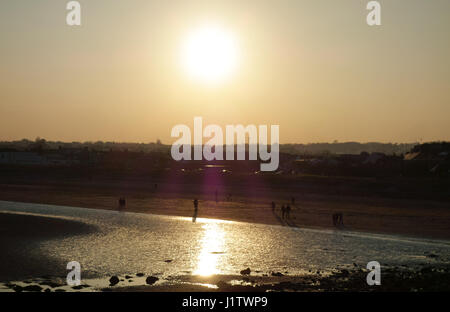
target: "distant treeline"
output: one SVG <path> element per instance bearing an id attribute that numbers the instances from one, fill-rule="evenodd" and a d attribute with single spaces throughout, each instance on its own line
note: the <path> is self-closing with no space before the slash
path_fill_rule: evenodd
<path id="1" fill-rule="evenodd" d="M 387 155 L 400 155 L 408 152 L 419 143 L 387 143 L 371 142 L 367 143 L 351 142 L 334 142 L 332 143 L 320 143 L 298 144 L 284 144 L 280 147 L 280 151 L 284 153 L 295 154 L 295 155 L 304 154 L 320 155 L 321 154 L 359 154 L 363 152 L 372 153 L 383 153 Z"/>
<path id="2" fill-rule="evenodd" d="M 71 142 L 49 141 L 38 137 L 33 141 L 25 139 L 17 141 L 6 141 L 0 142 L 0 149 L 5 150 L 17 150 L 21 151 L 30 150 L 44 150 L 71 149 L 86 149 L 97 151 L 119 151 L 142 152 L 146 153 L 158 151 L 162 152 L 166 151 L 170 151 L 170 145 L 165 145 L 160 141 L 148 143 L 105 142 L 101 141 L 93 142 Z M 359 154 L 363 152 L 371 153 L 376 152 L 383 153 L 387 155 L 400 155 L 410 151 L 419 143 L 385 143 L 371 142 L 367 143 L 349 142 L 335 142 L 331 143 L 288 144 L 280 144 L 280 152 L 285 154 L 302 155 L 308 154 L 313 155 L 336 154 Z"/>

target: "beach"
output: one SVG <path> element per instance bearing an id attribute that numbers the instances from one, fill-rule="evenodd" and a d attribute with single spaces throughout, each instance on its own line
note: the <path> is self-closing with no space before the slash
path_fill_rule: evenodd
<path id="1" fill-rule="evenodd" d="M 312 192 L 284 190 L 282 184 L 276 188 L 261 188 L 245 193 L 245 187 L 229 187 L 220 191 L 218 203 L 214 199 L 215 185 L 206 188 L 200 185 L 168 185 L 160 184 L 156 190 L 153 183 L 139 183 L 126 181 L 112 183 L 68 182 L 32 184 L 0 184 L 0 200 L 59 205 L 114 210 L 119 208 L 118 199 L 123 196 L 127 201 L 123 211 L 166 215 L 191 217 L 193 213 L 193 198 L 199 198 L 199 217 L 306 228 L 333 228 L 332 214 L 338 212 L 343 214 L 344 228 L 348 230 L 375 233 L 396 234 L 420 237 L 450 239 L 450 210 L 446 201 L 395 198 L 371 196 L 319 194 Z M 290 220 L 282 220 L 280 206 L 290 204 L 292 210 Z M 232 201 L 225 200 L 228 193 L 233 193 Z M 272 200 L 276 203 L 275 214 L 271 209 Z M 295 196 L 295 204 L 291 203 L 291 196 Z"/>
<path id="2" fill-rule="evenodd" d="M 2 201 L 0 205 L 0 222 L 2 226 L 2 268 L 8 268 L 0 270 L 0 291 L 259 291 L 422 291 L 447 289 L 446 281 L 450 274 L 450 242 L 443 240 L 429 240 L 410 238 L 403 236 L 380 235 L 342 230 L 304 229 L 286 226 L 258 224 L 198 218 L 194 224 L 190 218 L 71 207 L 10 202 Z M 377 288 L 369 287 L 365 281 L 368 271 L 365 264 L 376 259 L 381 261 L 383 269 L 383 286 Z M 66 263 L 76 260 L 80 262 L 82 270 L 82 283 L 78 286 L 68 286 L 65 280 L 67 274 Z"/>

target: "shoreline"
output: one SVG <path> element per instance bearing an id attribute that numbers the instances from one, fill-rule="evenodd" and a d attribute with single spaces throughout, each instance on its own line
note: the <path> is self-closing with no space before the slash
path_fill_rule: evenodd
<path id="1" fill-rule="evenodd" d="M 341 212 L 344 217 L 344 229 L 350 231 L 377 234 L 399 235 L 415 238 L 422 238 L 450 240 L 450 210 L 445 203 L 426 201 L 396 200 L 381 198 L 347 197 L 307 196 L 297 199 L 296 204 L 292 206 L 291 219 L 281 219 L 280 204 L 278 204 L 274 213 L 270 207 L 270 198 L 259 197 L 256 199 L 250 196 L 237 198 L 232 201 L 221 201 L 217 203 L 211 198 L 188 193 L 180 193 L 176 194 L 160 192 L 128 191 L 123 195 L 127 200 L 127 205 L 122 211 L 184 217 L 193 217 L 193 207 L 192 198 L 199 197 L 199 207 L 198 218 L 206 218 L 264 224 L 316 229 L 338 230 L 332 223 L 332 213 Z M 25 185 L 3 185 L 0 189 L 0 200 L 6 201 L 54 205 L 111 210 L 118 210 L 118 200 L 117 191 L 113 189 L 103 190 L 92 188 Z"/>
<path id="2" fill-rule="evenodd" d="M 441 238 L 425 237 L 415 236 L 399 233 L 372 232 L 353 230 L 341 227 L 342 228 L 330 227 L 318 227 L 308 226 L 300 227 L 296 226 L 295 228 L 297 228 L 308 231 L 338 231 L 346 235 L 355 235 L 360 236 L 367 235 L 371 236 L 371 238 L 407 240 L 417 242 L 440 244 L 450 244 L 450 239 Z M 102 211 L 103 210 L 119 212 L 118 210 L 90 207 L 80 207 L 65 205 L 61 205 L 33 202 L 7 201 L 0 199 L 0 202 L 11 203 L 15 204 L 46 205 L 56 207 L 70 208 L 85 209 L 89 209 Z M 64 216 L 59 216 L 35 214 L 31 212 L 19 212 L 6 210 L 2 212 L 0 209 L 0 216 L 5 214 L 29 217 L 39 217 L 57 220 L 66 220 Z M 246 223 L 258 225 L 283 226 L 282 224 L 269 223 L 253 222 L 238 220 L 219 219 L 210 217 L 201 216 L 197 216 L 197 222 L 203 219 L 212 220 L 217 220 L 220 222 L 231 222 Z M 151 212 L 123 211 L 129 213 L 145 214 L 164 217 L 187 218 L 189 219 L 193 216 L 185 216 L 169 214 L 160 214 Z M 79 233 L 70 233 L 73 235 L 79 235 Z M 58 234 L 53 237 L 57 239 Z M 82 222 L 74 221 L 75 222 L 85 224 Z"/>
<path id="3" fill-rule="evenodd" d="M 383 270 L 383 282 L 381 287 L 370 287 L 364 282 L 369 270 L 349 264 L 343 266 L 335 267 L 330 270 L 311 270 L 298 274 L 288 272 L 262 271 L 255 271 L 249 268 L 235 274 L 216 274 L 205 276 L 190 273 L 182 274 L 182 270 L 176 274 L 167 275 L 162 273 L 131 272 L 116 276 L 103 276 L 98 278 L 84 279 L 80 286 L 69 286 L 65 283 L 64 270 L 57 274 L 42 276 L 38 273 L 40 267 L 35 267 L 28 275 L 33 277 L 19 279 L 5 278 L 0 283 L 0 291 L 29 292 L 71 292 L 75 291 L 114 292 L 221 292 L 258 292 L 277 291 L 312 292 L 329 291 L 333 292 L 348 291 L 361 292 L 384 291 L 450 291 L 447 281 L 450 276 L 450 266 L 446 263 L 435 265 L 428 263 L 409 265 L 387 265 Z M 14 245 L 22 240 L 28 241 L 30 237 L 37 241 L 55 238 L 62 234 L 73 235 L 79 235 L 96 229 L 81 222 L 57 217 L 2 211 L 0 215 L 0 221 L 1 229 L 9 235 L 2 237 L 7 241 L 19 235 L 14 241 Z M 21 259 L 19 253 L 12 262 L 20 268 L 26 259 Z M 7 245 L 3 245 L 5 251 L 3 255 L 10 259 Z M 11 268 L 11 260 L 1 267 Z M 23 225 L 18 228 L 17 224 Z M 39 262 L 37 258 L 33 260 Z"/>

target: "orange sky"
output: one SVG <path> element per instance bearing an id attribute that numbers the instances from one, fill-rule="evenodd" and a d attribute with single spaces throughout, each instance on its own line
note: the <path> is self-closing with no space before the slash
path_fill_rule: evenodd
<path id="1" fill-rule="evenodd" d="M 202 116 L 205 124 L 280 124 L 280 143 L 350 141 L 415 142 L 421 140 L 450 140 L 450 35 L 450 0 L 421 1 L 417 0 L 382 1 L 382 27 L 369 27 L 366 23 L 366 1 L 235 0 L 223 1 L 118 1 L 108 0 L 82 1 L 82 27 L 70 27 L 65 24 L 65 1 L 49 0 L 35 1 L 13 0 L 0 2 L 0 73 L 0 140 L 42 137 L 48 140 L 79 141 L 90 140 L 148 142 L 158 139 L 171 144 L 170 131 L 175 124 L 193 125 L 193 116 Z M 183 42 L 191 30 L 205 23 L 215 24 L 232 33 L 239 45 L 238 65 L 230 76 L 222 82 L 212 85 L 189 79 L 178 60 Z"/>

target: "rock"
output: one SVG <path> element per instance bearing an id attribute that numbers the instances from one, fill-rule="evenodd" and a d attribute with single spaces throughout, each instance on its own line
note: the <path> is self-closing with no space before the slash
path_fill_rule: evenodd
<path id="1" fill-rule="evenodd" d="M 166 260 L 163 262 L 170 263 L 174 260 L 169 259 L 167 260 Z"/>
<path id="2" fill-rule="evenodd" d="M 47 288 L 43 291 L 46 292 L 51 292 L 50 288 Z"/>
<path id="3" fill-rule="evenodd" d="M 278 288 L 284 290 L 284 291 L 288 290 L 292 290 L 296 289 L 296 285 L 291 282 L 282 282 L 278 284 Z"/>
<path id="4" fill-rule="evenodd" d="M 136 276 L 139 277 L 143 277 L 144 275 L 144 273 L 137 273 Z"/>
<path id="5" fill-rule="evenodd" d="M 149 285 L 151 285 L 155 283 L 155 282 L 159 280 L 159 278 L 152 276 L 148 276 L 146 279 L 146 283 Z"/>
<path id="6" fill-rule="evenodd" d="M 349 271 L 345 269 L 344 268 L 341 272 L 342 276 L 346 277 L 349 276 Z"/>
<path id="7" fill-rule="evenodd" d="M 25 286 L 23 289 L 23 291 L 29 291 L 40 292 L 43 288 L 37 285 L 28 285 L 30 286 Z"/>
<path id="8" fill-rule="evenodd" d="M 420 273 L 425 274 L 431 273 L 432 271 L 433 270 L 429 267 L 425 267 L 421 269 Z"/>
<path id="9" fill-rule="evenodd" d="M 110 286 L 113 286 L 117 284 L 118 282 L 119 284 L 119 278 L 116 276 L 112 276 L 109 281 L 110 282 Z"/>
<path id="10" fill-rule="evenodd" d="M 49 286 L 50 288 L 54 288 L 59 287 L 64 285 L 60 285 L 60 284 L 49 281 L 44 281 L 46 282 L 41 282 L 40 285 Z"/>
<path id="11" fill-rule="evenodd" d="M 226 282 L 222 281 L 220 281 L 216 284 L 219 289 L 221 288 L 224 289 L 228 287 L 229 286 Z"/>
<path id="12" fill-rule="evenodd" d="M 80 290 L 84 287 L 81 285 L 77 285 L 79 286 L 73 286 L 72 289 L 79 290 Z"/>
<path id="13" fill-rule="evenodd" d="M 241 275 L 249 275 L 251 273 L 251 269 L 249 268 L 242 270 L 240 272 Z"/>
<path id="14" fill-rule="evenodd" d="M 280 272 L 272 272 L 271 275 L 274 276 L 278 277 L 285 276 Z"/>
<path id="15" fill-rule="evenodd" d="M 55 289 L 55 292 L 66 292 L 66 290 L 62 289 Z"/>
<path id="16" fill-rule="evenodd" d="M 13 288 L 14 291 L 17 292 L 22 292 L 23 291 L 23 287 L 19 286 L 20 285 L 15 285 Z"/>
<path id="17" fill-rule="evenodd" d="M 125 278 L 127 279 L 131 279 L 132 277 L 133 276 L 126 275 Z"/>

